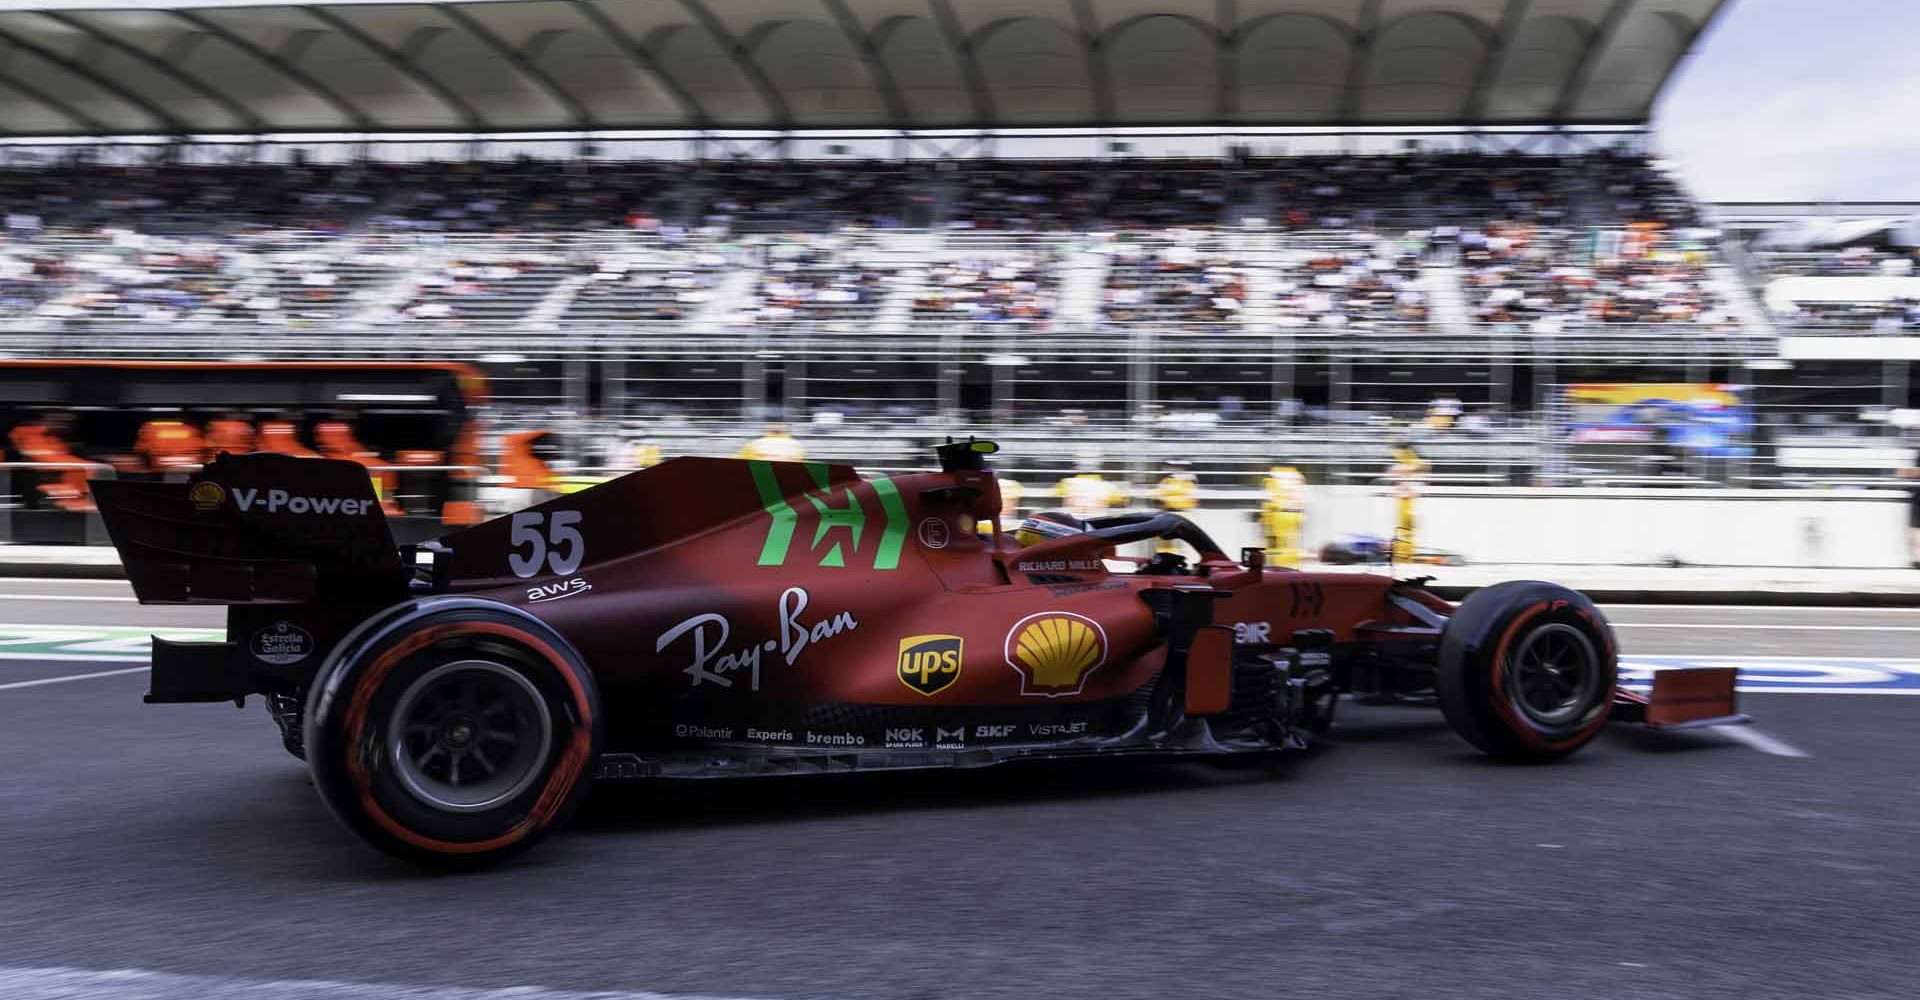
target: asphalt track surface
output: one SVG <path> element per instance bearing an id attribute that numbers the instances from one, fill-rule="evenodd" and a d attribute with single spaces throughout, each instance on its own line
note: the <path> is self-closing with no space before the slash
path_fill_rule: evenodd
<path id="1" fill-rule="evenodd" d="M 1669 737 L 1618 729 L 1566 764 L 1524 769 L 1487 763 L 1420 708 L 1350 706 L 1321 748 L 1272 768 L 1223 770 L 1198 765 L 1033 767 L 940 776 L 883 776 L 675 788 L 605 788 L 573 827 L 512 866 L 470 876 L 425 876 L 365 849 L 328 816 L 258 706 L 142 706 L 145 677 L 125 637 L 152 627 L 218 626 L 218 612 L 132 605 L 121 582 L 0 580 L 0 864 L 0 998 L 568 1000 L 578 997 L 898 998 L 1633 997 L 1914 997 L 1920 977 L 1920 698 L 1889 694 L 1884 677 L 1920 675 L 1920 610 L 1608 608 L 1629 654 L 1790 664 L 1774 687 L 1854 685 L 1877 693 L 1748 695 L 1758 726 Z"/>

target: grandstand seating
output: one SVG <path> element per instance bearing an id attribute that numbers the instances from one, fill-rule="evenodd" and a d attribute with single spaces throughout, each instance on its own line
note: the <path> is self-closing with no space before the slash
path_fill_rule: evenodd
<path id="1" fill-rule="evenodd" d="M 1422 269 L 1422 255 L 1417 248 L 1385 240 L 1348 238 L 1327 240 L 1322 246 L 1303 248 L 1285 255 L 1276 266 L 1279 323 L 1290 326 L 1310 326 L 1335 330 L 1351 327 L 1372 327 L 1392 323 L 1420 324 L 1429 320 L 1430 306 Z"/>
<path id="2" fill-rule="evenodd" d="M 1014 252 L 993 258 L 974 257 L 945 261 L 927 269 L 922 286 L 912 301 L 912 315 L 918 323 L 1013 324 L 1038 328 L 1049 322 L 1057 305 L 1060 281 L 1061 255 L 1043 250 Z"/>
<path id="3" fill-rule="evenodd" d="M 497 260 L 454 260 L 417 277 L 412 292 L 378 321 L 458 325 L 474 323 L 503 323 L 521 319 L 534 310 L 570 271 L 565 263 L 509 258 Z"/>
<path id="4" fill-rule="evenodd" d="M 751 305 L 736 315 L 741 322 L 775 323 L 811 322 L 853 325 L 871 321 L 893 290 L 897 275 L 895 269 L 869 262 L 854 239 L 831 236 L 817 236 L 781 240 L 768 245 Z"/>
<path id="5" fill-rule="evenodd" d="M 1140 325 L 1413 329 L 1432 321 L 1435 290 L 1459 298 L 1475 322 L 1553 331 L 1601 324 L 1726 326 L 1726 314 L 1703 269 L 1715 251 L 1683 193 L 1644 158 L 1607 153 L 1573 157 L 1454 154 L 1249 161 L 860 163 L 720 162 L 685 171 L 670 164 L 522 161 L 466 165 L 372 164 L 348 167 L 86 167 L 0 172 L 0 209 L 13 225 L 0 247 L 0 319 L 19 327 L 249 323 L 321 330 L 396 323 L 477 327 L 691 323 L 696 316 L 757 324 L 816 324 L 851 330 L 874 322 Z M 1085 252 L 1098 256 L 1092 303 L 1059 316 L 1064 279 Z M 940 235 L 889 258 L 876 234 L 906 225 Z M 1027 234 L 1082 234 L 1077 244 L 1029 244 Z M 1857 311 L 1827 310 L 1828 322 L 1873 325 Z M 1428 260 L 1459 261 L 1456 271 L 1422 268 Z M 753 277 L 735 286 L 720 279 L 745 270 Z"/>
<path id="6" fill-rule="evenodd" d="M 1156 323 L 1195 326 L 1239 326 L 1248 297 L 1246 268 L 1212 241 L 1197 239 L 1188 231 L 1175 231 L 1165 237 L 1125 233 L 1107 248 L 1112 259 L 1107 278 L 1103 318 L 1110 324 Z"/>
<path id="7" fill-rule="evenodd" d="M 1802 333 L 1871 333 L 1911 335 L 1920 328 L 1920 249 L 1856 246 L 1817 250 L 1759 250 L 1750 254 L 1761 277 L 1767 281 L 1763 297 L 1777 320 Z"/>
<path id="8" fill-rule="evenodd" d="M 250 315 L 264 322 L 297 325 L 322 325 L 339 323 L 349 318 L 367 293 L 395 280 L 392 270 L 379 264 L 348 258 L 311 260 L 297 258 L 290 260 L 269 260 L 262 265 L 260 278 L 247 295 L 237 294 L 222 313 L 223 318 L 245 318 Z"/>
<path id="9" fill-rule="evenodd" d="M 1596 323 L 1671 324 L 1681 323 L 1726 324 L 1729 320 L 1709 282 L 1704 266 L 1709 250 L 1703 241 L 1678 240 L 1662 231 L 1635 229 L 1583 233 L 1565 229 L 1505 225 L 1490 227 L 1483 237 L 1463 245 L 1462 260 L 1475 318 L 1481 323 L 1532 324 L 1535 330 L 1561 330 L 1568 322 L 1583 319 Z"/>
<path id="10" fill-rule="evenodd" d="M 994 397 L 995 412 L 1031 419 L 1075 409 L 1113 416 L 1138 402 L 1115 350 L 1177 351 L 1182 363 L 1163 367 L 1169 420 L 1231 423 L 1292 408 L 1303 426 L 1342 427 L 1358 413 L 1415 421 L 1452 375 L 1400 391 L 1389 367 L 1359 393 L 1281 400 L 1282 354 L 1263 359 L 1253 351 L 1330 350 L 1487 354 L 1526 332 L 1556 336 L 1554 351 L 1604 359 L 1628 343 L 1667 358 L 1738 360 L 1772 348 L 1729 318 L 1717 247 L 1682 192 L 1643 158 L 1606 153 L 1571 158 L 1448 154 L 1232 161 L 1051 162 L 613 164 L 524 161 L 434 168 L 416 164 L 317 169 L 199 169 L 0 171 L 0 215 L 11 222 L 0 244 L 0 351 L 214 357 L 234 354 L 233 327 L 259 330 L 244 352 L 295 356 L 468 357 L 621 350 L 629 386 L 663 414 L 684 394 L 716 416 L 766 393 L 742 382 L 767 367 L 756 343 L 794 331 L 810 338 L 801 379 L 789 376 L 781 395 L 813 394 L 860 420 L 894 418 Z M 1045 341 L 995 347 L 996 374 L 929 367 L 945 338 L 973 333 L 1044 333 Z M 58 182 L 101 183 L 126 176 L 156 204 L 129 214 L 83 210 L 92 191 L 61 202 Z M 1509 427 L 1516 417 L 1469 405 L 1459 427 Z M 233 193 L 255 180 L 288 195 L 284 205 Z M 165 234 L 98 229 L 107 220 L 164 223 Z"/>

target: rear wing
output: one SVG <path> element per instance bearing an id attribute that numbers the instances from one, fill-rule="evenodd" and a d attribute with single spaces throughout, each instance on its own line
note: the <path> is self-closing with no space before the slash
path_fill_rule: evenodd
<path id="1" fill-rule="evenodd" d="M 225 604 L 296 603 L 345 598 L 358 602 L 404 596 L 411 573 L 404 565 L 365 468 L 359 463 L 264 453 L 235 456 L 224 453 L 183 484 L 98 479 L 91 484 L 96 503 L 140 602 L 152 604 Z"/>

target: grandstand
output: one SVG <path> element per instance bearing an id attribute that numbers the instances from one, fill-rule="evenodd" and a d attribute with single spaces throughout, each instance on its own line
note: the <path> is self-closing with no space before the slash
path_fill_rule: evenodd
<path id="1" fill-rule="evenodd" d="M 879 469 L 921 462 L 924 439 L 967 430 L 1003 439 L 1016 475 L 1047 480 L 1098 454 L 1110 473 L 1146 480 L 1174 457 L 1199 457 L 1203 485 L 1231 493 L 1276 460 L 1303 467 L 1319 483 L 1377 478 L 1395 437 L 1417 441 L 1445 481 L 1492 484 L 1873 482 L 1889 474 L 1911 383 L 1906 348 L 1803 350 L 1803 329 L 1890 337 L 1920 326 L 1920 297 L 1899 294 L 1916 261 L 1898 226 L 1788 251 L 1747 245 L 1644 151 L 1647 109 L 1720 0 L 1258 4 L 951 4 L 865 0 L 779 20 L 746 0 L 229 7 L 178 0 L 142 10 L 31 4 L 0 9 L 0 121 L 0 351 L 12 357 L 363 358 L 470 360 L 492 376 L 495 427 L 560 426 L 574 466 L 619 467 L 635 439 L 675 452 L 730 452 L 770 419 L 793 423 L 818 454 L 855 455 Z M 1596 419 L 1573 386 L 1732 386 L 1737 422 L 1713 418 L 1715 445 L 1691 444 L 1699 412 L 1668 398 Z M 1820 366 L 1822 392 L 1772 373 L 1798 363 Z M 1876 282 L 1863 299 L 1823 285 L 1826 280 Z"/>

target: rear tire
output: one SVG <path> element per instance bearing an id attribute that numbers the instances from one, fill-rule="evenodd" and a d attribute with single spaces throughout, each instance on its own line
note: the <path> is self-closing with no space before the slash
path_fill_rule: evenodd
<path id="1" fill-rule="evenodd" d="M 1611 709 L 1617 677 L 1617 645 L 1604 617 L 1583 594 L 1554 584 L 1530 581 L 1502 583 L 1470 594 L 1448 622 L 1442 636 L 1435 687 L 1447 722 L 1467 741 L 1496 758 L 1520 762 L 1542 762 L 1566 756 L 1590 741 L 1604 724 Z"/>
<path id="2" fill-rule="evenodd" d="M 570 816 L 586 792 L 599 747 L 600 711 L 595 682 L 576 652 L 546 625 L 513 609 L 462 602 L 465 606 L 422 615 L 391 628 L 353 654 L 333 662 L 316 678 L 305 727 L 307 756 L 316 787 L 335 816 L 373 845 L 407 861 L 443 868 L 477 868 L 529 849 Z"/>

